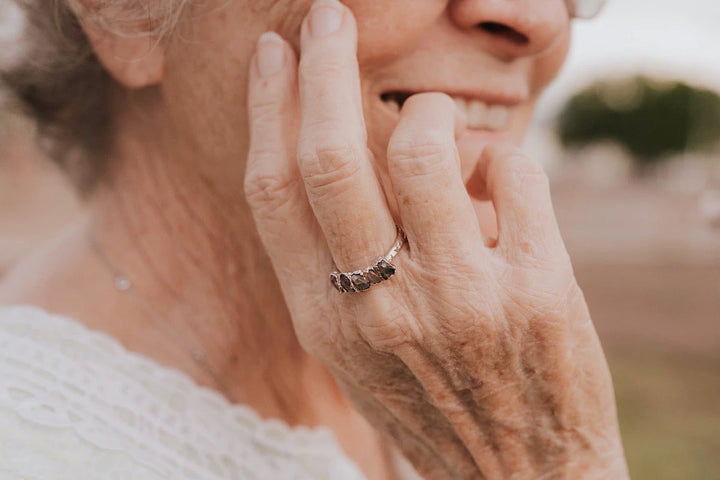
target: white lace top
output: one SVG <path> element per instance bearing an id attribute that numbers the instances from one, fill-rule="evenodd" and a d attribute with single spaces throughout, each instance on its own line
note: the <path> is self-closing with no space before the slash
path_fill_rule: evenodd
<path id="1" fill-rule="evenodd" d="M 333 479 L 352 480 L 364 478 L 359 469 L 344 454 L 328 429 L 290 428 L 281 422 L 262 420 L 249 407 L 230 404 L 213 391 L 197 386 L 189 377 L 125 350 L 120 343 L 105 334 L 91 331 L 75 321 L 31 307 L 0 307 L 0 480 L 126 480 Z"/>

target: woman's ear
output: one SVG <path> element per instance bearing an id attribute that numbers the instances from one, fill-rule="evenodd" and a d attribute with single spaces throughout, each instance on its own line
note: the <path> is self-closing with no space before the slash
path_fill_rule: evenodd
<path id="1" fill-rule="evenodd" d="M 163 77 L 165 53 L 164 45 L 153 35 L 123 35 L 109 31 L 89 22 L 83 22 L 83 28 L 99 61 L 115 80 L 129 89 L 137 89 L 154 85 L 160 83 Z"/>

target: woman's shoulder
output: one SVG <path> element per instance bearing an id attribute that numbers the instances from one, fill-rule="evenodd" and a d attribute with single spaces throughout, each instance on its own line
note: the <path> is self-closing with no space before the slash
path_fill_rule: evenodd
<path id="1" fill-rule="evenodd" d="M 197 385 L 186 375 L 128 351 L 116 340 L 102 333 L 93 331 L 72 319 L 29 306 L 0 307 L 0 477 L 69 479 L 100 478 L 186 479 L 277 478 L 363 478 L 356 466 L 342 453 L 330 430 L 321 429 L 290 428 L 282 422 L 261 419 L 249 407 L 230 404 L 215 392 Z"/>

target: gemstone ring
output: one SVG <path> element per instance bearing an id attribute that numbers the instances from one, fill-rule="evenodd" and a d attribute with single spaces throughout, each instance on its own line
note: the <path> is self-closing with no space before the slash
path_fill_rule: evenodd
<path id="1" fill-rule="evenodd" d="M 391 278 L 396 272 L 396 267 L 391 263 L 393 259 L 399 252 L 406 241 L 406 237 L 402 228 L 398 226 L 397 229 L 398 234 L 394 245 L 386 255 L 377 259 L 374 264 L 369 266 L 364 269 L 351 272 L 333 272 L 330 276 L 331 283 L 335 289 L 341 293 L 355 293 L 369 290 L 373 286 Z"/>

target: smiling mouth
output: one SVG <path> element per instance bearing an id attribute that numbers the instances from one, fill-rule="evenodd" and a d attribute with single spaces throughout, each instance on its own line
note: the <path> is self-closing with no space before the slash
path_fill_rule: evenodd
<path id="1" fill-rule="evenodd" d="M 510 106 L 497 104 L 492 105 L 474 98 L 468 98 L 454 95 L 450 95 L 455 102 L 458 110 L 464 113 L 467 119 L 467 128 L 473 130 L 498 131 L 506 129 L 509 123 L 510 115 Z M 380 98 L 385 103 L 392 106 L 400 111 L 408 98 L 418 92 L 412 92 L 395 91 L 382 94 Z"/>

